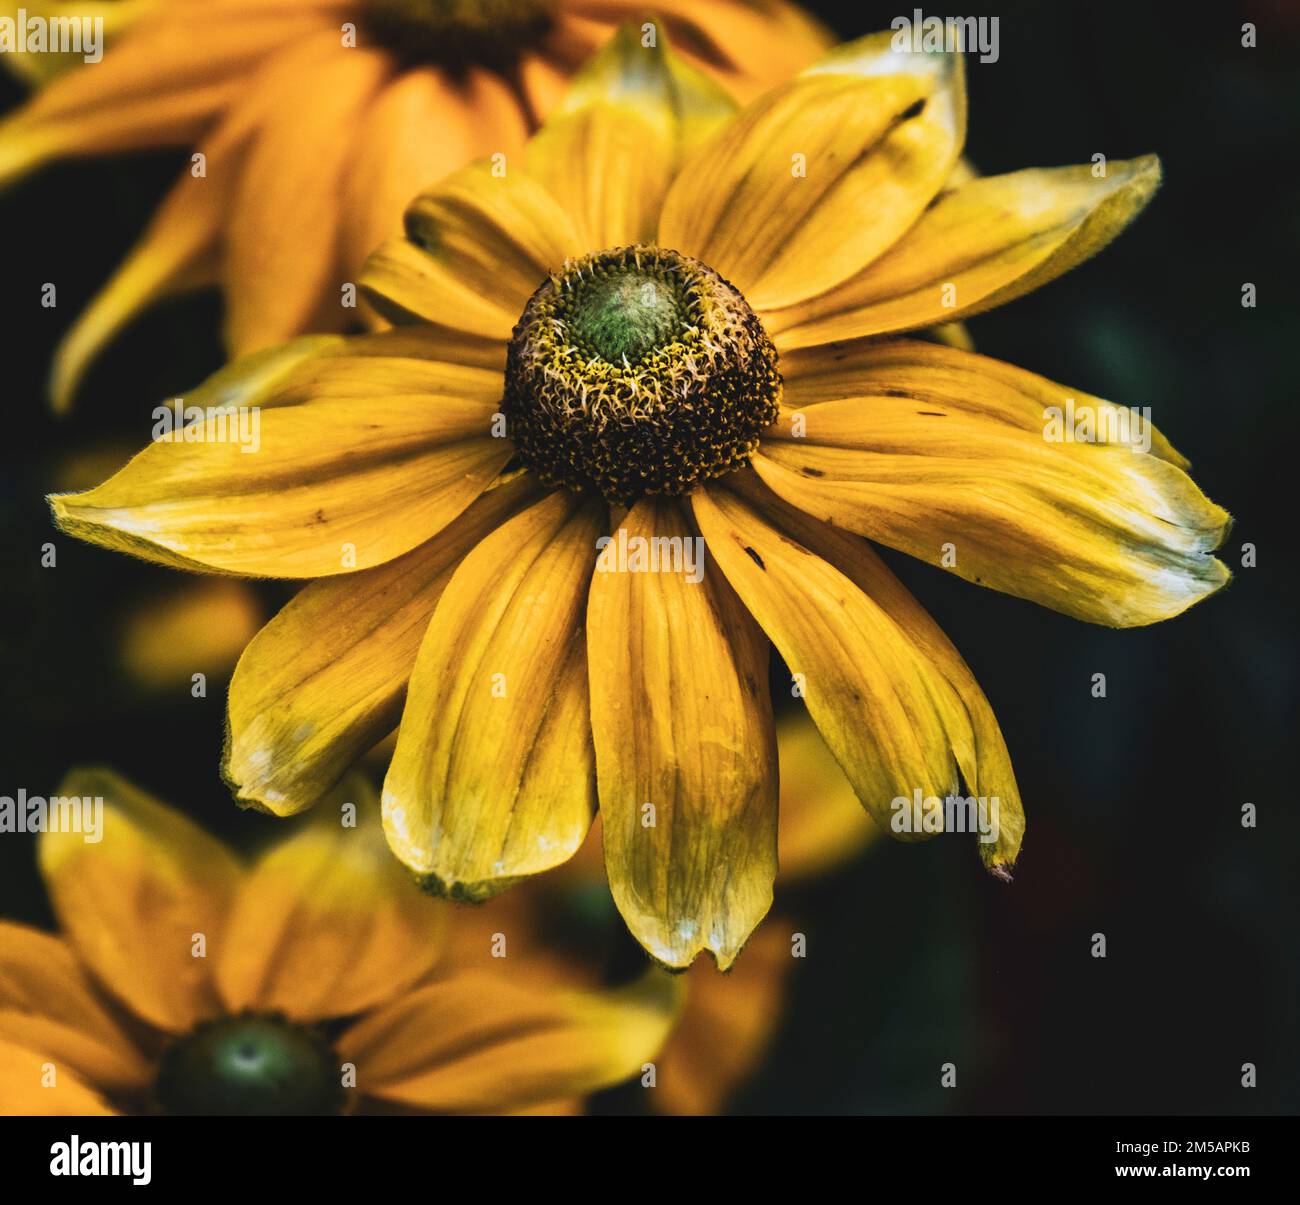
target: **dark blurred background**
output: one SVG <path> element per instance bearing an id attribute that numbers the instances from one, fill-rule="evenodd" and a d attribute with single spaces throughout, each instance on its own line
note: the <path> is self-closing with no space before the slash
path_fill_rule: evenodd
<path id="1" fill-rule="evenodd" d="M 924 8 L 925 15 L 998 15 L 999 61 L 969 60 L 969 157 L 983 174 L 1159 152 L 1166 182 L 1146 214 L 1107 252 L 1036 294 L 969 323 L 979 350 L 1124 404 L 1151 406 L 1155 422 L 1193 462 L 1196 482 L 1236 517 L 1224 554 L 1236 582 L 1179 619 L 1151 628 L 1116 632 L 1083 625 L 890 554 L 887 558 L 961 648 L 996 710 L 1016 765 L 1030 824 L 1013 886 L 986 877 L 967 841 L 904 847 L 882 841 L 852 865 L 779 900 L 809 936 L 809 956 L 792 975 L 788 1013 L 763 1068 L 734 1104 L 742 1112 L 1276 1113 L 1296 1111 L 1300 816 L 1295 798 L 1296 688 L 1294 517 L 1300 215 L 1300 5 L 1273 4 L 1050 3 Z M 112 346 L 89 376 L 71 420 L 55 421 L 44 406 L 45 371 L 56 339 L 133 242 L 184 158 L 162 155 L 52 168 L 0 198 L 5 257 L 3 543 L 0 793 L 50 793 L 71 763 L 105 761 L 237 841 L 254 840 L 267 821 L 237 812 L 218 778 L 225 682 L 195 700 L 184 687 L 152 691 L 123 675 L 118 654 L 128 616 L 180 577 L 55 535 L 42 498 L 70 474 L 69 458 L 107 443 L 131 450 L 146 441 L 151 408 L 220 365 L 218 299 L 199 295 L 151 313 Z M 0 841 L 0 915 L 50 921 L 27 838 Z M 913 5 L 809 5 L 846 38 L 884 27 Z M 259 604 L 268 616 L 288 591 L 266 586 Z M 1241 48 L 1241 23 L 1258 24 L 1258 48 Z M 957 1088 L 940 1088 L 940 1064 L 958 1065 Z M 58 283 L 58 308 L 38 304 L 45 281 Z M 1258 1088 L 1240 1087 L 1242 1063 L 1257 1064 Z M 1241 308 L 1242 283 L 1257 284 L 1258 308 Z M 1240 568 L 1242 543 L 1257 545 L 1258 567 Z M 57 570 L 40 568 L 44 542 L 57 545 Z M 1258 828 L 1242 829 L 1243 803 L 1258 807 Z M 1107 674 L 1107 698 L 1091 697 L 1092 674 Z M 1106 934 L 1108 957 L 1091 957 L 1093 933 Z M 3 107 L 18 102 L 22 89 L 4 79 Z"/>

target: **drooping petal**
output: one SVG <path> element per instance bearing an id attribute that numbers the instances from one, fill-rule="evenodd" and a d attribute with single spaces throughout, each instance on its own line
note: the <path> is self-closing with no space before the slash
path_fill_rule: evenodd
<path id="1" fill-rule="evenodd" d="M 944 797 L 957 787 L 956 769 L 932 692 L 929 672 L 907 636 L 877 601 L 862 591 L 839 569 L 784 533 L 728 488 L 711 487 L 695 491 L 691 505 L 710 554 L 795 675 L 810 713 L 865 806 L 882 827 L 888 829 L 894 813 L 893 801 L 920 788 L 924 797 Z"/>
<path id="2" fill-rule="evenodd" d="M 941 188 L 960 152 L 966 120 L 963 69 L 958 54 L 904 54 L 891 50 L 887 32 L 838 48 L 796 78 L 749 106 L 688 158 L 665 199 L 658 242 L 699 258 L 738 286 L 755 309 L 764 310 L 805 300 L 841 283 L 881 255 L 910 227 Z"/>
<path id="3" fill-rule="evenodd" d="M 950 779 L 954 762 L 966 793 L 959 798 L 974 800 L 977 809 L 963 818 L 967 831 L 979 831 L 979 852 L 991 873 L 1008 880 L 1019 850 L 1025 826 L 1022 803 L 1007 748 L 992 708 L 963 659 L 935 622 L 864 541 L 834 529 L 775 497 L 747 472 L 731 478 L 732 487 L 756 516 L 784 541 L 783 553 L 795 547 L 821 560 L 874 605 L 889 626 L 880 635 L 906 649 L 922 677 L 928 701 L 939 726 Z M 899 836 L 898 799 L 905 796 L 914 801 L 918 787 L 925 798 L 946 799 L 945 793 L 926 791 L 924 782 L 903 780 L 891 800 L 890 831 Z M 823 714 L 809 700 L 809 711 L 870 810 L 881 820 L 882 809 L 872 808 L 832 734 L 822 722 Z M 749 530 L 744 506 L 730 505 L 724 491 L 718 491 L 719 508 L 737 522 L 732 532 Z M 747 579 L 750 590 L 761 587 L 748 562 L 736 556 L 732 548 L 725 563 Z M 859 607 L 857 596 L 850 592 L 851 608 Z M 840 706 L 852 707 L 853 699 L 839 699 Z"/>
<path id="4" fill-rule="evenodd" d="M 943 194 L 892 249 L 857 275 L 818 297 L 764 315 L 765 328 L 781 350 L 947 323 L 1004 304 L 1047 283 L 1105 247 L 1140 213 L 1158 188 L 1161 172 L 1158 158 L 1149 157 L 1108 163 L 1105 177 L 1097 178 L 1088 166 L 1023 171 L 1001 176 L 976 178 Z"/>
<path id="5" fill-rule="evenodd" d="M 253 639 L 240 659 L 229 689 L 229 736 L 223 772 L 238 798 L 284 817 L 311 805 L 398 723 L 408 679 L 435 605 L 459 561 L 520 507 L 538 497 L 538 483 L 527 475 L 488 490 L 432 540 L 389 562 L 355 574 L 311 582 Z"/>
<path id="6" fill-rule="evenodd" d="M 426 364 L 414 366 L 424 383 L 418 392 L 402 395 L 383 393 L 384 365 L 375 362 L 347 396 L 332 388 L 302 401 L 198 418 L 183 429 L 158 428 L 164 434 L 105 483 L 86 493 L 50 497 L 56 523 L 71 535 L 169 565 L 259 576 L 310 577 L 345 573 L 383 563 L 425 541 L 448 524 L 489 484 L 512 454 L 508 440 L 490 437 L 494 403 L 433 393 Z M 446 365 L 446 385 L 455 390 L 465 381 L 465 370 Z M 307 373 L 326 373 L 337 365 L 308 365 Z M 281 389 L 306 389 L 290 376 Z"/>
<path id="7" fill-rule="evenodd" d="M 647 48 L 637 27 L 624 26 L 576 77 L 564 102 L 527 146 L 527 168 L 564 206 L 584 247 L 596 250 L 652 241 L 660 206 L 680 156 L 735 112 L 735 103 L 713 82 L 675 55 L 663 40 Z"/>
<path id="8" fill-rule="evenodd" d="M 362 285 L 380 313 L 396 323 L 424 321 L 473 335 L 507 342 L 527 300 L 551 272 L 561 269 L 566 258 L 585 251 L 562 205 L 537 181 L 520 171 L 499 172 L 493 163 L 474 163 L 458 171 L 411 202 L 406 214 L 407 239 L 390 240 L 372 254 L 361 276 Z"/>
<path id="9" fill-rule="evenodd" d="M 59 797 L 103 801 L 99 841 L 87 841 L 86 831 L 46 831 L 39 840 L 39 864 L 59 923 L 81 959 L 102 984 L 138 1016 L 158 1028 L 173 1033 L 184 1032 L 219 1008 L 208 970 L 208 960 L 220 947 L 225 920 L 241 871 L 230 850 L 179 813 L 167 807 L 111 771 L 96 769 L 72 770 L 59 788 Z"/>
<path id="10" fill-rule="evenodd" d="M 439 600 L 416 660 L 395 751 L 383 791 L 384 821 L 390 844 L 400 860 L 442 895 L 481 901 L 530 875 L 565 861 L 584 840 L 596 806 L 582 624 L 588 587 L 604 517 L 598 505 L 558 491 L 502 525 L 462 560 Z"/>
<path id="11" fill-rule="evenodd" d="M 317 814 L 287 838 L 276 843 L 252 866 L 233 904 L 225 936 L 215 963 L 216 983 L 226 1009 L 280 1012 L 294 1020 L 313 1021 L 364 1012 L 408 991 L 432 969 L 440 953 L 448 921 L 447 906 L 423 893 L 392 857 L 382 832 L 377 794 L 363 776 L 354 773 L 322 802 Z"/>
<path id="12" fill-rule="evenodd" d="M 232 204 L 240 219 L 228 225 L 223 270 L 227 299 L 226 344 L 235 356 L 270 345 L 322 324 L 313 320 L 328 313 L 330 330 L 343 326 L 347 313 L 342 304 L 339 264 L 341 181 L 354 146 L 355 128 L 390 71 L 391 60 L 380 52 L 342 45 L 336 30 L 304 45 L 293 59 L 274 65 L 281 78 L 288 72 L 300 80 L 293 102 L 282 106 L 264 121 L 241 168 Z M 322 295 L 333 300 L 322 310 Z"/>
<path id="13" fill-rule="evenodd" d="M 910 817 L 913 798 L 943 800 L 958 793 L 958 768 L 977 767 L 971 756 L 971 708 L 988 706 L 954 652 L 935 658 L 940 646 L 927 629 L 924 638 L 879 565 L 872 565 L 867 549 L 850 551 L 835 532 L 813 523 L 798 527 L 796 516 L 758 513 L 750 499 L 718 486 L 693 494 L 694 512 L 710 552 L 797 677 L 809 712 L 866 808 L 884 829 L 905 841 L 927 836 L 927 831 L 901 826 Z M 988 796 L 1015 800 L 1005 811 L 1018 812 L 1019 796 L 1003 749 L 995 767 L 1006 776 L 988 784 L 994 773 L 968 779 L 973 788 L 988 785 Z M 1008 818 L 998 833 L 1009 845 L 981 846 L 990 867 L 1013 862 L 1020 836 Z"/>
<path id="14" fill-rule="evenodd" d="M 630 510 L 593 579 L 586 623 L 592 711 L 607 873 L 613 897 L 630 930 L 652 956 L 670 967 L 687 967 L 701 951 L 711 950 L 721 970 L 729 967 L 771 904 L 776 864 L 777 780 L 775 740 L 767 682 L 768 645 L 713 565 L 705 563 L 702 547 L 676 499 L 645 498 Z M 654 538 L 662 549 L 678 549 L 677 564 L 660 562 L 658 571 L 631 559 Z M 627 566 L 615 555 L 626 537 Z"/>
<path id="15" fill-rule="evenodd" d="M 680 988 L 665 974 L 655 970 L 627 988 L 604 993 L 530 989 L 499 973 L 465 972 L 407 995 L 367 1016 L 342 1035 L 338 1047 L 341 1058 L 356 1065 L 358 1088 L 368 1096 L 433 1111 L 492 1112 L 597 1091 L 635 1075 L 656 1056 L 680 1008 Z"/>
<path id="16" fill-rule="evenodd" d="M 51 934 L 7 921 L 0 921 L 0 1040 L 46 1052 L 58 1065 L 69 1067 L 89 1082 L 117 1087 L 137 1086 L 146 1081 L 148 1070 L 143 1059 L 102 1002 L 68 944 Z"/>
<path id="17" fill-rule="evenodd" d="M 944 567 L 970 581 L 1035 601 L 1078 618 L 1122 628 L 1173 617 L 1227 582 L 1229 572 L 1212 554 L 1225 536 L 1230 517 L 1202 494 L 1163 439 L 1151 433 L 1146 418 L 979 356 L 933 345 L 915 343 L 864 349 L 846 358 L 844 375 L 828 374 L 812 386 L 811 397 L 838 393 L 839 399 L 802 407 L 802 436 L 782 425 L 772 430 L 753 466 L 774 492 L 812 515 Z M 1080 441 L 1085 413 L 1095 439 Z"/>

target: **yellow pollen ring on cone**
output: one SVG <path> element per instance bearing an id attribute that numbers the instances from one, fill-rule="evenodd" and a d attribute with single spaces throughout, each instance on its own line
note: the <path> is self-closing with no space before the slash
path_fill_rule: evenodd
<path id="1" fill-rule="evenodd" d="M 741 468 L 757 448 L 760 434 L 777 416 L 782 388 L 776 350 L 741 293 L 706 265 L 676 251 L 633 245 L 575 259 L 541 284 L 525 307 L 510 344 L 503 403 L 510 432 L 522 460 L 549 484 L 599 492 L 611 504 L 628 505 L 646 494 L 684 495 L 701 482 Z"/>

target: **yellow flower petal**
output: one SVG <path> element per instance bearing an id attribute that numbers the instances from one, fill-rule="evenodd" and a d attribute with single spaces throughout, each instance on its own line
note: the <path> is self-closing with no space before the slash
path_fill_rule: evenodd
<path id="1" fill-rule="evenodd" d="M 935 345 L 915 343 L 862 349 L 817 383 L 815 396 L 837 391 L 840 399 L 802 407 L 805 436 L 791 439 L 775 429 L 752 464 L 773 491 L 810 514 L 947 568 L 965 579 L 1046 605 L 1077 618 L 1118 627 L 1145 624 L 1175 616 L 1228 581 L 1228 570 L 1211 555 L 1225 536 L 1230 517 L 1206 498 L 1153 435 L 1149 454 L 1136 427 L 1114 431 L 1121 443 L 1050 439 L 1050 410 L 1091 416 L 1097 429 L 1129 413 L 991 360 Z M 875 354 L 890 358 L 877 375 L 869 366 Z"/>
<path id="2" fill-rule="evenodd" d="M 389 240 L 369 258 L 360 281 L 380 313 L 397 323 L 421 320 L 473 335 L 507 341 L 527 300 L 551 272 L 561 268 L 567 257 L 585 251 L 562 207 L 540 183 L 519 171 L 498 172 L 492 163 L 475 163 L 456 172 L 411 203 L 406 213 L 408 240 Z"/>
<path id="3" fill-rule="evenodd" d="M 214 5 L 167 4 L 109 48 L 101 62 L 68 72 L 50 83 L 0 125 L 0 185 L 57 157 L 87 154 L 101 155 L 161 146 L 185 146 L 201 136 L 215 115 L 247 88 L 247 75 L 264 56 L 321 28 L 319 14 L 245 13 L 237 20 L 192 18 Z"/>
<path id="4" fill-rule="evenodd" d="M 70 1071 L 87 1084 L 108 1092 L 137 1090 L 148 1087 L 152 1074 L 150 1066 L 128 1040 L 120 1037 L 115 1045 L 89 1036 L 72 1024 L 54 1021 L 45 1016 L 0 1009 L 0 1043 L 12 1043 L 40 1053 L 65 1072 Z"/>
<path id="5" fill-rule="evenodd" d="M 581 619 L 604 514 L 598 506 L 560 490 L 504 524 L 465 558 L 444 590 L 424 638 L 411 679 L 396 749 L 383 789 L 384 825 L 396 856 L 440 894 L 480 901 L 508 887 L 513 881 L 564 862 L 584 840 L 596 807 Z"/>
<path id="6" fill-rule="evenodd" d="M 59 1065 L 48 1052 L 0 1038 L 0 1116 L 107 1116 L 116 1113 L 99 1094 L 77 1077 L 69 1067 Z M 54 1074 L 53 1084 L 48 1079 L 52 1063 Z"/>
<path id="7" fill-rule="evenodd" d="M 169 565 L 271 577 L 313 577 L 350 572 L 386 562 L 429 538 L 449 523 L 490 483 L 512 454 L 509 441 L 489 437 L 494 403 L 426 393 L 403 395 L 382 394 L 383 365 L 373 364 L 370 381 L 343 397 L 331 389 L 294 405 L 273 405 L 239 416 L 240 436 L 231 439 L 237 417 L 211 416 L 150 445 L 107 482 L 86 493 L 50 496 L 55 519 L 61 529 L 88 541 Z M 451 368 L 451 384 L 463 380 L 463 370 Z M 190 443 L 185 432 L 202 434 Z"/>
<path id="8" fill-rule="evenodd" d="M 736 105 L 715 83 L 677 57 L 663 41 L 646 48 L 638 27 L 627 24 L 577 76 L 567 98 L 528 145 L 526 162 L 529 172 L 543 183 L 565 208 L 584 247 L 595 250 L 653 241 L 658 212 L 679 156 L 733 113 Z"/>
<path id="9" fill-rule="evenodd" d="M 117 997 L 148 1023 L 172 1033 L 184 1032 L 219 1008 L 204 958 L 194 955 L 200 935 L 209 957 L 219 950 L 224 922 L 240 873 L 239 864 L 225 846 L 194 824 L 110 771 L 97 768 L 72 770 L 58 790 L 61 797 L 103 798 L 101 841 L 87 843 L 85 832 L 44 832 L 39 841 L 39 865 L 60 924 L 86 966 Z"/>
<path id="10" fill-rule="evenodd" d="M 186 170 L 159 208 L 145 234 L 105 286 L 79 316 L 58 347 L 50 381 L 51 402 L 56 412 L 66 411 L 86 369 L 106 344 L 148 305 L 172 293 L 218 281 L 222 235 L 232 209 L 249 146 L 267 119 L 297 102 L 302 77 L 321 53 L 334 54 L 338 44 L 330 38 L 324 46 L 318 37 L 304 59 L 297 53 L 252 77 L 252 86 L 226 108 L 218 123 L 201 137 L 195 149 L 205 157 L 203 175 Z"/>
<path id="11" fill-rule="evenodd" d="M 547 133 L 566 118 L 593 106 L 612 104 L 638 113 L 668 139 L 677 155 L 696 147 L 738 111 L 736 101 L 708 75 L 685 62 L 670 41 L 661 35 L 654 44 L 647 47 L 641 25 L 629 22 L 619 29 L 574 77 L 563 100 L 549 116 L 541 133 Z"/>
<path id="12" fill-rule="evenodd" d="M 366 1095 L 414 1107 L 442 1111 L 498 1111 L 595 1091 L 634 1076 L 658 1054 L 680 1006 L 681 988 L 668 976 L 655 970 L 625 989 L 603 993 L 528 989 L 499 973 L 466 972 L 413 993 L 367 1016 L 343 1034 L 339 1042 L 340 1057 L 357 1065 L 358 1088 Z"/>
<path id="13" fill-rule="evenodd" d="M 964 795 L 989 800 L 988 808 L 998 827 L 993 840 L 980 840 L 979 851 L 989 870 L 1006 879 L 1019 851 L 1025 825 L 1019 789 L 999 724 L 976 679 L 942 630 L 864 541 L 832 528 L 775 497 L 749 473 L 735 480 L 735 488 L 788 536 L 839 571 L 882 609 L 913 649 L 926 675 L 928 689 L 961 776 Z"/>
<path id="14" fill-rule="evenodd" d="M 205 149 L 213 166 L 224 169 L 202 178 L 185 173 L 161 204 L 146 233 L 60 341 L 54 357 L 49 386 L 51 405 L 56 413 L 66 413 L 85 373 L 97 355 L 123 328 L 150 305 L 167 295 L 216 279 L 215 254 L 230 198 L 233 166 L 226 158 L 227 148 L 220 135 Z"/>
<path id="15" fill-rule="evenodd" d="M 973 795 L 999 799 L 998 844 L 981 842 L 981 853 L 992 869 L 1013 862 L 1023 828 L 1018 793 L 992 712 L 957 654 L 868 548 L 780 504 L 743 477 L 732 481 L 747 497 L 716 487 L 693 495 L 694 511 L 714 558 L 798 678 L 808 710 L 869 812 L 885 830 L 905 841 L 927 835 L 894 827 L 897 799 L 939 799 L 958 794 L 959 769 Z M 761 515 L 753 503 L 767 503 Z"/>
<path id="16" fill-rule="evenodd" d="M 655 127 L 635 110 L 607 105 L 586 109 L 555 122 L 530 144 L 527 161 L 530 171 L 550 189 L 571 216 L 581 243 L 595 249 L 651 242 L 660 203 L 670 178 L 672 159 L 670 145 Z"/>
<path id="17" fill-rule="evenodd" d="M 308 807 L 399 722 L 405 690 L 421 642 L 438 599 L 460 560 L 520 507 L 538 497 L 539 485 L 530 474 L 489 489 L 435 538 L 390 562 L 359 573 L 308 583 L 251 642 L 240 659 L 229 690 L 228 741 L 223 772 L 238 798 L 284 817 Z"/>
<path id="18" fill-rule="evenodd" d="M 592 713 L 607 873 L 613 897 L 630 930 L 652 956 L 668 966 L 687 967 L 702 950 L 711 951 L 721 969 L 729 967 L 771 904 L 776 864 L 777 778 L 775 741 L 767 683 L 768 646 L 715 568 L 702 564 L 702 580 L 681 571 L 637 571 L 629 558 L 629 570 L 612 566 L 593 575 L 587 620 Z M 657 538 L 690 542 L 697 538 L 676 500 L 650 497 L 636 504 L 623 521 L 630 551 L 634 540 Z"/>
<path id="19" fill-rule="evenodd" d="M 456 907 L 438 969 L 439 977 L 472 970 L 501 972 L 502 938 L 508 961 L 505 966 L 513 983 L 540 991 L 555 987 L 584 988 L 600 986 L 602 970 L 596 957 L 573 959 L 573 948 L 556 939 L 557 926 L 555 889 L 559 878 L 574 876 L 576 859 L 571 859 L 553 873 L 534 877 L 474 907 Z M 604 887 L 604 868 L 597 863 L 594 874 L 580 875 L 579 882 Z"/>
<path id="20" fill-rule="evenodd" d="M 183 400 L 186 405 L 263 407 L 276 404 L 287 383 L 297 380 L 317 357 L 331 355 L 348 343 L 341 336 L 311 335 L 297 338 L 228 363 L 187 394 Z M 301 400 L 298 395 L 291 400 Z"/>
<path id="21" fill-rule="evenodd" d="M 59 39 L 49 39 L 54 44 L 40 49 L 21 45 L 6 49 L 4 64 L 7 69 L 33 87 L 48 83 L 65 72 L 84 65 L 86 52 L 74 39 L 71 48 L 64 50 Z M 112 48 L 126 30 L 157 7 L 159 0 L 78 0 L 77 17 L 101 23 L 96 27 L 102 30 L 102 46 Z M 68 17 L 65 0 L 23 0 L 21 7 L 26 10 L 30 18 L 38 16 L 47 21 Z"/>
<path id="22" fill-rule="evenodd" d="M 796 78 L 750 106 L 689 157 L 667 195 L 659 228 L 659 243 L 697 257 L 737 285 L 757 310 L 793 304 L 838 285 L 887 250 L 918 217 L 943 184 L 960 152 L 965 126 L 965 92 L 960 55 L 902 54 L 891 50 L 889 32 L 840 47 Z"/>
<path id="23" fill-rule="evenodd" d="M 353 130 L 390 71 L 390 59 L 377 51 L 343 46 L 336 30 L 305 43 L 293 56 L 275 64 L 273 72 L 299 80 L 295 97 L 263 121 L 241 170 L 232 206 L 241 218 L 227 227 L 223 270 L 227 297 L 225 332 L 227 347 L 236 355 L 277 343 L 308 328 L 341 328 L 349 314 L 343 309 L 337 253 L 341 215 L 337 192 L 353 148 Z"/>
<path id="24" fill-rule="evenodd" d="M 570 1098 L 544 1102 L 515 1109 L 500 1110 L 500 1115 L 509 1116 L 558 1116 L 569 1117 L 584 1116 L 586 1112 L 586 1101 L 579 1096 Z"/>
<path id="25" fill-rule="evenodd" d="M 273 387 L 257 385 L 261 406 L 291 405 L 314 398 L 336 397 L 361 400 L 379 407 L 393 395 L 425 395 L 441 406 L 441 399 L 476 401 L 487 407 L 500 402 L 506 349 L 425 326 L 350 337 L 317 337 L 315 347 L 276 376 Z M 275 353 L 268 351 L 240 359 L 208 380 L 199 392 L 204 393 L 226 373 L 232 378 L 223 392 L 230 400 L 248 404 L 240 367 Z M 312 341 L 309 336 L 281 346 L 286 349 Z M 196 401 L 199 395 L 191 394 L 185 401 Z"/>
<path id="26" fill-rule="evenodd" d="M 987 310 L 1038 288 L 1104 248 L 1140 213 L 1157 189 L 1162 171 L 1155 155 L 1110 163 L 1105 178 L 1095 178 L 1089 166 L 1023 171 L 1001 176 L 978 178 L 943 194 L 889 252 L 847 281 L 819 297 L 764 316 L 765 328 L 782 350 L 944 323 Z"/>
<path id="27" fill-rule="evenodd" d="M 402 215 L 411 198 L 474 158 L 494 152 L 506 154 L 508 163 L 524 144 L 528 125 L 518 96 L 500 76 L 472 67 L 461 81 L 436 68 L 426 67 L 401 71 L 367 109 L 343 181 L 343 266 L 354 281 L 369 254 L 385 240 L 402 234 Z"/>
<path id="28" fill-rule="evenodd" d="M 926 795 L 945 795 L 956 786 L 956 776 L 920 664 L 906 637 L 877 603 L 857 589 L 843 573 L 783 533 L 731 491 L 713 486 L 692 495 L 693 511 L 714 560 L 781 653 L 801 687 L 810 713 L 865 805 L 883 827 L 889 828 L 892 799 L 920 786 Z"/>
<path id="29" fill-rule="evenodd" d="M 296 1020 L 318 1020 L 364 1012 L 407 991 L 432 969 L 440 953 L 448 920 L 446 906 L 421 892 L 392 857 L 382 831 L 376 792 L 360 774 L 353 774 L 325 799 L 311 821 L 300 825 L 292 835 L 272 846 L 252 867 L 235 899 L 215 966 L 216 983 L 227 1010 L 278 1011 Z"/>
<path id="30" fill-rule="evenodd" d="M 507 345 L 499 340 L 485 338 L 422 323 L 383 330 L 369 335 L 353 336 L 346 340 L 347 355 L 385 358 L 404 357 L 437 362 L 439 371 L 444 372 L 452 366 L 465 370 L 475 368 L 486 371 L 482 378 L 483 398 L 500 397 L 507 352 Z"/>
<path id="31" fill-rule="evenodd" d="M 0 1009 L 44 1015 L 53 1020 L 78 1026 L 87 1034 L 109 1042 L 122 1040 L 121 1030 L 92 990 L 89 980 L 72 947 L 55 935 L 15 922 L 0 919 Z"/>
<path id="32" fill-rule="evenodd" d="M 143 1059 L 99 999 L 69 945 L 52 934 L 7 921 L 0 921 L 0 1040 L 46 1052 L 58 1065 L 70 1067 L 87 1081 L 119 1088 L 144 1083 L 148 1071 Z"/>
<path id="33" fill-rule="evenodd" d="M 794 415 L 816 404 L 853 398 L 905 395 L 974 407 L 997 422 L 1042 435 L 1046 421 L 1045 412 L 1064 406 L 1067 399 L 1073 399 L 1075 414 L 1092 413 L 1094 427 L 1124 435 L 1123 423 L 1132 417 L 1130 409 L 1078 390 L 1071 390 L 1025 369 L 948 344 L 940 348 L 918 339 L 895 339 L 842 346 L 799 349 L 782 355 L 780 364 L 784 380 L 781 413 L 776 424 L 765 432 L 765 441 L 808 437 L 806 415 L 798 437 L 790 429 Z M 1148 426 L 1152 455 L 1186 470 L 1190 464 L 1154 426 Z M 1133 428 L 1130 441 L 1141 442 Z"/>

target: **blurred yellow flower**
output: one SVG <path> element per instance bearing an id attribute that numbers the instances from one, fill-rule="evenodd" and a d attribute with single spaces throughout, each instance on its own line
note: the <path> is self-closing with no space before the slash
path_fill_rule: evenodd
<path id="1" fill-rule="evenodd" d="M 1025 827 L 1018 787 L 994 712 L 955 647 L 861 537 L 866 536 L 982 584 L 1093 622 L 1130 627 L 1176 616 L 1230 576 L 1214 555 L 1229 521 L 1184 472 L 1187 463 L 1152 426 L 1129 430 L 1127 409 L 961 349 L 887 336 L 953 322 L 1026 293 L 1103 248 L 1145 206 L 1160 180 L 1155 158 L 978 178 L 948 189 L 964 141 L 966 102 L 960 55 L 895 52 L 888 33 L 843 46 L 739 113 L 714 83 L 630 30 L 615 38 L 528 147 L 523 170 L 466 167 L 411 203 L 407 234 L 374 254 L 362 280 L 397 330 L 355 338 L 309 337 L 234 363 L 189 397 L 200 413 L 181 439 L 156 442 L 96 490 L 51 499 L 57 523 L 68 533 L 170 566 L 249 575 L 314 578 L 246 649 L 231 684 L 226 774 L 240 800 L 285 816 L 307 807 L 402 718 L 382 801 L 391 848 L 435 893 L 481 901 L 573 856 L 600 806 L 608 882 L 627 926 L 656 960 L 683 968 L 705 949 L 727 968 L 770 906 L 777 862 L 778 772 L 768 678 L 770 641 L 865 808 L 901 840 L 929 835 L 907 826 L 909 799 L 981 801 L 979 852 L 991 873 L 1009 879 Z M 202 407 L 219 403 L 261 413 L 259 454 L 225 441 Z M 1053 408 L 1088 415 L 1092 438 L 1052 439 L 1044 421 Z"/>
<path id="2" fill-rule="evenodd" d="M 345 307 L 342 289 L 356 280 L 365 256 L 383 239 L 400 232 L 401 210 L 414 194 L 474 157 L 512 155 L 563 95 L 572 71 L 605 41 L 619 22 L 651 11 L 687 55 L 735 94 L 745 99 L 808 63 L 828 45 L 829 37 L 798 9 L 779 0 L 604 0 L 133 0 L 129 3 L 37 3 L 29 10 L 105 20 L 112 45 L 101 61 L 63 73 L 0 125 L 0 186 L 57 158 L 116 154 L 157 147 L 192 148 L 196 156 L 161 206 L 148 232 L 63 341 L 50 384 L 55 407 L 66 408 L 90 360 L 132 317 L 161 296 L 200 285 L 220 283 L 227 305 L 225 335 L 231 353 L 246 353 L 307 330 L 340 330 L 357 311 Z M 68 56 L 19 56 L 18 63 Z"/>
<path id="3" fill-rule="evenodd" d="M 418 891 L 386 852 L 374 793 L 357 777 L 307 824 L 248 864 L 180 814 L 108 771 L 71 772 L 58 794 L 104 801 L 98 842 L 77 831 L 43 832 L 38 859 L 61 930 L 58 935 L 0 921 L 0 1114 L 79 1114 L 120 1112 L 291 1114 L 406 1110 L 496 1112 L 569 1107 L 570 1099 L 639 1074 L 660 1048 L 676 1013 L 679 987 L 658 970 L 623 990 L 598 992 L 530 981 L 504 961 L 485 971 L 443 965 L 450 908 Z"/>

